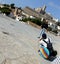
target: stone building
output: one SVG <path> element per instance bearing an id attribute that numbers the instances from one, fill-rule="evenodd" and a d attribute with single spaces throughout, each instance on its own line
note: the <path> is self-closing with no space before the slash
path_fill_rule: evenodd
<path id="1" fill-rule="evenodd" d="M 44 6 L 39 8 L 35 8 L 35 11 L 41 14 L 45 14 L 46 6 L 44 4 Z"/>
<path id="2" fill-rule="evenodd" d="M 32 16 L 38 18 L 42 18 L 40 19 L 44 18 L 50 20 L 52 20 L 52 16 L 51 16 L 45 12 L 46 6 L 41 7 L 43 8 L 39 8 L 33 9 L 29 7 L 25 7 L 23 10 L 22 14 L 26 15 L 26 17 L 28 17 Z"/>
<path id="3" fill-rule="evenodd" d="M 28 17 L 32 16 L 38 18 L 42 18 L 43 16 L 43 15 L 37 12 L 33 9 L 29 7 L 25 7 L 23 10 L 23 14 L 27 16 Z"/>

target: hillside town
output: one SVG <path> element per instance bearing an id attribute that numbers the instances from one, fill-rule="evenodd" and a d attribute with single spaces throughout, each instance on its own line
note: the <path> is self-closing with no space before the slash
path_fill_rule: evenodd
<path id="1" fill-rule="evenodd" d="M 19 7 L 21 8 L 19 8 L 14 6 L 14 4 L 10 4 L 12 5 L 12 7 L 9 5 L 8 8 L 12 10 L 11 11 L 9 15 L 8 16 L 12 18 L 18 20 L 16 21 L 20 21 L 24 18 L 40 18 L 42 21 L 44 17 L 48 22 L 49 28 L 50 26 L 53 30 L 57 30 L 59 34 L 58 35 L 60 34 L 59 32 L 60 30 L 60 23 L 58 19 L 55 19 L 54 16 L 53 18 L 51 14 L 46 12 L 46 8 L 47 8 L 45 5 L 41 7 L 32 9 L 33 8 L 28 7 L 28 6 L 24 8 Z M 8 5 L 8 4 L 0 4 L 0 8 L 2 8 Z M 7 15 L 5 13 L 2 14 Z M 1 11 L 0 10 L 0 12 L 1 12 Z M 37 22 L 38 22 L 38 21 L 37 20 Z"/>

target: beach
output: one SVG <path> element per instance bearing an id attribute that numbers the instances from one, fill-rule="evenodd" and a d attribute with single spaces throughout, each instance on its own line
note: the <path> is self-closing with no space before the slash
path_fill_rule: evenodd
<path id="1" fill-rule="evenodd" d="M 39 46 L 38 38 L 36 38 L 40 35 L 39 34 L 40 29 L 38 29 L 30 25 L 29 25 L 26 23 L 19 21 L 17 21 L 8 17 L 4 15 L 0 14 L 0 64 L 50 64 L 51 62 L 46 60 L 40 56 L 38 52 Z M 47 34 L 49 38 L 50 38 L 53 44 L 54 49 L 57 50 L 58 53 L 57 56 L 60 56 L 60 47 L 59 49 L 60 45 L 60 36 L 55 36 L 55 35 L 50 33 L 49 31 Z"/>

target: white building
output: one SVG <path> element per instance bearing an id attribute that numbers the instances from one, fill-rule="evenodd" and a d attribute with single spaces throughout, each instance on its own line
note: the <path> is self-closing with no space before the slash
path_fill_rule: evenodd
<path id="1" fill-rule="evenodd" d="M 52 19 L 57 22 L 59 21 L 59 20 L 55 18 Z"/>

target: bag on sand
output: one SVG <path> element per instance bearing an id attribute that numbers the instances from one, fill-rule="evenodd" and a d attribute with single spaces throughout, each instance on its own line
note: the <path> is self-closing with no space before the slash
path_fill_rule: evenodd
<path id="1" fill-rule="evenodd" d="M 46 47 L 42 46 L 40 48 L 40 54 L 43 58 L 47 59 L 49 56 L 49 51 Z"/>
<path id="2" fill-rule="evenodd" d="M 47 49 L 49 50 L 50 54 L 50 56 L 56 56 L 57 55 L 57 51 L 53 49 L 52 43 L 51 43 L 49 38 L 49 43 L 44 40 L 43 40 L 47 45 Z"/>

